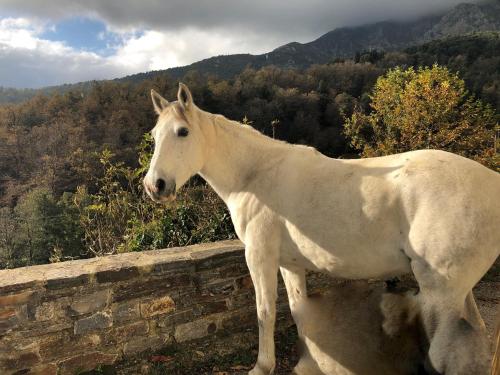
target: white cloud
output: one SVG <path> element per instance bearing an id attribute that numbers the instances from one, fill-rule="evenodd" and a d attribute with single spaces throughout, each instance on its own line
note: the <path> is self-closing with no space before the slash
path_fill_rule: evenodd
<path id="1" fill-rule="evenodd" d="M 30 22 L 27 18 L 5 18 L 0 20 L 0 48 L 18 48 L 35 49 L 37 45 L 36 35 L 40 33 L 45 29 L 43 24 L 34 21 Z"/>
<path id="2" fill-rule="evenodd" d="M 132 28 L 175 31 L 191 27 L 209 31 L 225 30 L 237 28 L 240 32 L 250 31 L 259 32 L 263 35 L 279 34 L 291 41 L 306 41 L 313 37 L 337 27 L 354 25 L 391 19 L 415 18 L 445 10 L 464 1 L 464 0 L 336 0 L 254 0 L 250 1 L 240 0 L 169 0 L 163 1 L 153 0 L 15 0 L 1 0 L 0 7 L 8 11 L 51 19 L 70 17 L 75 15 L 96 17 L 117 28 Z M 467 0 L 474 3 L 480 0 Z"/>
<path id="3" fill-rule="evenodd" d="M 246 33 L 244 40 L 239 40 L 230 33 L 205 32 L 194 28 L 188 28 L 174 32 L 149 30 L 140 32 L 136 29 L 122 30 L 120 35 L 116 29 L 106 31 L 115 35 L 116 44 L 109 47 L 111 54 L 104 56 L 91 52 L 78 50 L 60 41 L 45 40 L 41 36 L 45 30 L 55 27 L 53 24 L 41 22 L 35 19 L 21 18 L 5 18 L 0 21 L 0 86 L 27 87 L 38 87 L 98 79 L 109 79 L 139 72 L 164 69 L 171 67 L 186 65 L 198 60 L 221 54 L 252 52 L 265 52 L 280 43 L 272 38 L 267 38 L 264 43 L 258 34 Z"/>
<path id="4" fill-rule="evenodd" d="M 189 0 L 144 0 L 140 1 L 132 0 L 0 0 L 0 9 L 3 14 L 15 14 L 20 16 L 0 20 L 0 86 L 36 87 L 96 79 L 113 78 L 135 73 L 185 65 L 215 55 L 241 53 L 264 53 L 291 41 L 307 42 L 336 27 L 392 19 L 409 19 L 444 10 L 464 0 L 378 0 L 311 0 L 307 2 L 300 0 L 275 1 L 263 0 L 244 1 L 226 0 L 199 1 Z M 62 20 L 76 16 L 101 20 L 106 26 L 106 31 L 98 36 L 107 42 L 107 50 L 98 54 L 75 49 L 61 41 L 43 40 L 42 33 Z"/>
<path id="5" fill-rule="evenodd" d="M 46 40 L 40 37 L 41 33 L 54 26 L 25 18 L 7 18 L 0 20 L 0 62 L 2 69 L 0 69 L 0 85 L 18 87 L 38 87 L 82 80 L 107 78 L 114 74 L 115 68 L 104 58 L 92 52 L 78 51 L 62 42 Z"/>
<path id="6" fill-rule="evenodd" d="M 204 32 L 193 28 L 189 28 L 175 32 L 148 31 L 139 36 L 126 39 L 123 44 L 110 59 L 114 64 L 127 66 L 133 69 L 156 70 L 185 65 L 206 58 L 216 55 L 238 53 L 246 53 L 250 50 L 255 53 L 263 53 L 275 47 L 279 42 L 272 38 L 263 39 L 259 36 L 247 33 L 244 40 L 239 40 L 228 33 Z"/>
<path id="7" fill-rule="evenodd" d="M 169 40 L 165 34 L 155 31 L 147 31 L 142 35 L 125 40 L 123 45 L 118 48 L 116 52 L 110 59 L 114 64 L 129 67 L 136 70 L 140 69 L 147 70 L 156 70 L 174 66 L 178 66 L 182 64 L 182 59 L 179 58 L 178 54 L 183 52 L 182 42 Z"/>

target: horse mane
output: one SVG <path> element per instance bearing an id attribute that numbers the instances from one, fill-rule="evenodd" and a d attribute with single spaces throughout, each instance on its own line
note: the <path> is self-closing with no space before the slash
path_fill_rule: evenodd
<path id="1" fill-rule="evenodd" d="M 162 113 L 162 115 L 166 115 L 168 113 L 173 112 L 175 116 L 176 116 L 181 119 L 187 123 L 188 123 L 187 117 L 184 109 L 178 101 L 174 101 L 176 102 L 170 102 L 164 109 Z"/>
<path id="2" fill-rule="evenodd" d="M 296 144 L 292 144 L 285 141 L 272 138 L 264 134 L 250 125 L 226 118 L 223 114 L 215 114 L 203 110 L 198 107 L 195 107 L 201 114 L 207 117 L 211 120 L 215 127 L 219 127 L 225 130 L 234 133 L 235 131 L 241 132 L 250 138 L 254 139 L 258 142 L 262 143 L 264 142 L 278 147 L 282 147 L 298 149 L 306 151 L 311 151 L 316 154 L 322 154 L 311 146 Z M 173 111 L 175 116 L 179 117 L 187 123 L 189 123 L 185 110 L 178 101 L 170 102 L 164 113 L 168 111 Z"/>
<path id="3" fill-rule="evenodd" d="M 246 124 L 233 120 L 231 120 L 220 114 L 210 114 L 213 116 L 212 121 L 213 119 L 214 126 L 223 128 L 224 130 L 229 131 L 234 133 L 235 131 L 240 132 L 246 135 L 247 137 L 252 138 L 259 142 L 265 142 L 273 145 L 279 147 L 283 147 L 299 149 L 311 151 L 315 153 L 319 153 L 314 147 L 305 145 L 297 144 L 292 144 L 285 141 L 272 138 L 264 134 L 250 125 Z M 204 112 L 209 114 L 209 112 Z"/>

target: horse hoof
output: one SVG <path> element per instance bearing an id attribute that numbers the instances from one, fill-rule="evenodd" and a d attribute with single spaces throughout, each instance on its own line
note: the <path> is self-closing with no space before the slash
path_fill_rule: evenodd
<path id="1" fill-rule="evenodd" d="M 274 366 L 264 366 L 257 364 L 256 364 L 254 368 L 247 374 L 252 375 L 272 375 L 274 371 Z"/>

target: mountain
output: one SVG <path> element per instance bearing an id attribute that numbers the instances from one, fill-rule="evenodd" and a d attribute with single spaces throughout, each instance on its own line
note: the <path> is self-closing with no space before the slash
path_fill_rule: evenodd
<path id="1" fill-rule="evenodd" d="M 372 50 L 398 50 L 409 46 L 423 39 L 423 35 L 439 21 L 440 17 L 431 17 L 410 23 L 390 22 L 383 22 L 357 27 L 335 29 L 325 34 L 312 42 L 304 43 L 293 42 L 279 47 L 272 51 L 261 55 L 241 54 L 211 57 L 186 66 L 157 71 L 136 74 L 119 79 L 124 81 L 135 82 L 158 75 L 167 73 L 174 78 L 181 78 L 188 72 L 194 70 L 207 74 L 214 74 L 221 78 L 228 79 L 239 73 L 247 67 L 258 69 L 267 65 L 273 65 L 285 68 L 295 68 L 302 69 L 314 64 L 322 64 L 330 62 L 335 59 L 352 57 L 357 52 Z"/>
<path id="2" fill-rule="evenodd" d="M 159 75 L 166 74 L 178 79 L 194 69 L 202 74 L 212 74 L 225 79 L 230 78 L 239 73 L 247 67 L 258 69 L 267 65 L 273 65 L 285 68 L 305 68 L 313 64 L 327 63 L 335 59 L 352 57 L 358 52 L 374 50 L 385 51 L 400 50 L 434 40 L 483 31 L 500 31 L 500 0 L 477 4 L 465 3 L 456 6 L 444 14 L 425 17 L 412 21 L 403 22 L 389 21 L 354 27 L 344 27 L 333 30 L 308 43 L 291 42 L 262 55 L 241 54 L 218 56 L 202 60 L 189 65 L 162 70 L 136 74 L 117 79 L 117 81 L 136 83 Z M 38 93 L 65 92 L 72 90 L 84 90 L 89 86 L 89 82 L 44 88 L 37 90 L 19 90 L 0 88 L 0 103 L 22 101 Z"/>
<path id="3" fill-rule="evenodd" d="M 212 57 L 186 66 L 128 76 L 120 79 L 133 82 L 161 74 L 167 73 L 175 78 L 180 78 L 189 71 L 196 70 L 202 73 L 214 74 L 222 78 L 230 78 L 242 71 L 245 67 L 260 68 L 266 65 L 274 65 L 287 68 L 304 68 L 314 64 L 320 64 L 327 63 L 337 58 L 346 58 L 354 56 L 358 52 L 373 50 L 388 51 L 399 50 L 433 40 L 483 31 L 500 31 L 500 1 L 477 4 L 464 3 L 458 5 L 442 15 L 430 16 L 407 22 L 386 21 L 362 26 L 338 28 L 323 35 L 310 43 L 302 43 L 294 42 L 281 46 L 270 52 L 260 55 L 243 54 Z"/>
<path id="4" fill-rule="evenodd" d="M 500 30 L 500 0 L 482 4 L 475 4 L 465 3 L 458 5 L 440 18 L 439 22 L 426 32 L 422 39 L 426 41 L 451 36 L 461 35 L 471 33 L 485 31 Z"/>

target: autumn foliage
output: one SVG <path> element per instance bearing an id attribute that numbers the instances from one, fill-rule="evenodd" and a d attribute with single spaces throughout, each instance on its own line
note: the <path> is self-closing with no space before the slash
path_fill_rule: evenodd
<path id="1" fill-rule="evenodd" d="M 498 149 L 496 151 L 495 136 L 499 129 L 493 109 L 470 95 L 465 86 L 464 81 L 444 67 L 436 65 L 432 67 L 415 69 L 411 68 L 406 69 L 396 68 L 378 79 L 371 95 L 370 112 L 366 114 L 358 108 L 345 123 L 345 133 L 350 139 L 353 146 L 361 151 L 363 156 L 378 156 L 420 149 L 440 149 L 456 153 L 476 160 L 494 169 L 499 169 Z"/>

